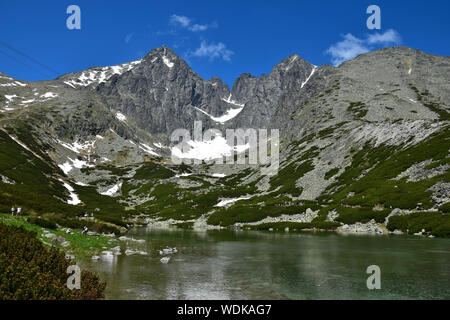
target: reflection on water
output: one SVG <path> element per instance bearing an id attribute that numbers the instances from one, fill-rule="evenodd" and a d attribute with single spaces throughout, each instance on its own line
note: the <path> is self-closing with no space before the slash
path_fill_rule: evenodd
<path id="1" fill-rule="evenodd" d="M 212 231 L 198 232 L 183 230 L 156 230 L 137 228 L 129 232 L 127 236 L 146 240 L 145 244 L 121 242 L 122 255 L 108 257 L 99 261 L 84 261 L 82 265 L 99 273 L 107 281 L 106 298 L 111 299 L 412 299 L 450 299 L 450 240 L 421 238 L 402 236 L 343 236 L 332 234 L 311 234 L 233 231 Z M 368 290 L 366 286 L 366 270 L 369 265 L 378 265 L 381 269 L 382 290 Z M 159 250 L 176 247 L 179 251 L 172 255 L 168 264 L 161 264 Z M 123 254 L 127 248 L 148 252 L 148 255 L 127 255 Z"/>

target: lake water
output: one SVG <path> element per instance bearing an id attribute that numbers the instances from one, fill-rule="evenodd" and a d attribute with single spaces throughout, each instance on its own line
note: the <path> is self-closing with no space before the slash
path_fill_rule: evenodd
<path id="1" fill-rule="evenodd" d="M 82 266 L 99 273 L 102 278 L 107 281 L 106 298 L 111 299 L 450 299 L 450 240 L 422 238 L 406 236 L 346 236 L 334 234 L 284 233 L 245 231 L 211 231 L 199 232 L 187 230 L 153 230 L 145 228 L 136 228 L 127 233 L 128 237 L 146 240 L 145 244 L 128 243 L 129 248 L 146 251 L 148 255 L 121 255 L 109 260 L 83 261 Z M 368 290 L 366 284 L 367 277 L 366 270 L 369 265 L 378 265 L 381 270 L 381 290 Z M 168 247 L 176 247 L 178 252 L 172 255 L 168 264 L 161 264 L 159 250 Z M 126 247 L 121 241 L 123 253 Z"/>

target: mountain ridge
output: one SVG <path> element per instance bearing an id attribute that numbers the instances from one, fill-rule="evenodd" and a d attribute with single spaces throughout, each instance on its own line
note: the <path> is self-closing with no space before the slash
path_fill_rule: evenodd
<path id="1" fill-rule="evenodd" d="M 7 206 L 17 202 L 41 215 L 50 212 L 71 216 L 80 210 L 97 210 L 102 219 L 119 223 L 122 219 L 183 223 L 200 228 L 234 227 L 263 228 L 279 227 L 283 222 L 290 221 L 299 229 L 310 228 L 341 230 L 356 229 L 380 233 L 397 230 L 418 230 L 428 222 L 430 231 L 445 237 L 448 232 L 437 225 L 449 224 L 445 207 L 450 200 L 448 118 L 450 107 L 450 62 L 448 58 L 428 54 L 405 47 L 393 47 L 361 55 L 336 67 L 328 65 L 315 66 L 295 54 L 280 61 L 268 74 L 257 77 L 245 73 L 237 78 L 231 89 L 217 77 L 205 80 L 171 49 L 162 47 L 151 50 L 142 60 L 106 67 L 96 67 L 59 77 L 51 81 L 26 82 L 0 75 L 0 124 L 3 130 L 0 175 L 1 200 Z M 170 159 L 171 148 L 170 135 L 177 128 L 193 130 L 194 121 L 202 121 L 203 129 L 280 129 L 280 169 L 275 177 L 261 176 L 258 165 L 174 165 Z M 45 168 L 46 175 L 36 172 L 39 181 L 55 187 L 42 193 L 30 189 L 31 178 L 11 170 L 20 163 L 27 163 L 25 172 Z M 77 205 L 68 205 L 75 195 L 81 200 Z M 41 200 L 30 203 L 21 194 Z M 38 201 L 48 203 L 45 207 L 39 206 Z M 303 204 L 290 207 L 291 202 Z"/>

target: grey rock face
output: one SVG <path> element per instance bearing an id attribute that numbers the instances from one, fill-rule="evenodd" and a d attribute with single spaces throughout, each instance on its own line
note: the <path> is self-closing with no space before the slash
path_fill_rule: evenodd
<path id="1" fill-rule="evenodd" d="M 97 87 L 97 91 L 102 97 L 103 104 L 111 110 L 119 111 L 135 120 L 138 127 L 154 135 L 168 136 L 174 130 L 178 128 L 191 129 L 195 120 L 202 120 L 204 129 L 213 128 L 266 128 L 275 112 L 280 99 L 284 93 L 301 88 L 308 78 L 316 68 L 312 65 L 296 55 L 287 58 L 275 67 L 268 76 L 257 78 L 245 73 L 235 81 L 232 92 L 218 77 L 206 82 L 169 48 L 163 47 L 151 51 L 136 67 L 129 71 L 119 75 L 113 75 L 108 82 L 102 83 Z M 234 119 L 224 124 L 211 118 L 223 116 L 229 109 L 243 109 Z"/>
<path id="2" fill-rule="evenodd" d="M 253 77 L 249 74 L 244 74 L 239 77 L 233 85 L 232 96 L 238 101 L 245 103 L 245 107 L 241 113 L 236 117 L 231 126 L 238 128 L 266 128 L 279 107 L 280 108 L 284 107 L 282 98 L 284 94 L 294 91 L 300 90 L 307 84 L 306 81 L 317 68 L 297 55 L 293 55 L 281 61 L 277 66 L 275 66 L 267 77 L 264 75 L 260 78 Z"/>
<path id="3" fill-rule="evenodd" d="M 0 94 L 0 102 L 7 113 L 33 99 L 31 104 L 51 107 L 44 124 L 53 129 L 58 137 L 86 137 L 101 134 L 110 129 L 125 139 L 136 137 L 149 141 L 156 137 L 159 142 L 167 142 L 169 135 L 177 128 L 192 129 L 195 120 L 202 120 L 204 130 L 211 128 L 270 128 L 281 129 L 282 137 L 288 140 L 348 121 L 356 122 L 361 120 L 373 122 L 400 120 L 434 120 L 440 118 L 435 109 L 450 110 L 450 90 L 447 85 L 450 81 L 450 58 L 435 56 L 415 50 L 402 47 L 384 49 L 360 56 L 335 68 L 328 65 L 316 67 L 296 55 L 288 57 L 275 66 L 267 76 L 255 77 L 249 74 L 242 74 L 235 82 L 231 91 L 218 77 L 205 81 L 168 47 L 162 47 L 150 51 L 143 59 L 110 67 L 96 67 L 76 73 L 63 75 L 55 80 L 29 83 L 16 80 L 5 75 L 0 75 Z M 227 121 L 219 120 L 230 110 L 240 111 L 235 117 Z M 116 116 L 119 112 L 127 118 L 126 122 L 117 121 Z M 55 98 L 40 98 L 48 92 L 57 93 Z"/>
<path id="4" fill-rule="evenodd" d="M 284 137 L 299 138 L 308 133 L 315 132 L 327 127 L 332 127 L 340 123 L 350 121 L 354 123 L 361 121 L 377 123 L 384 121 L 409 120 L 448 120 L 448 112 L 450 108 L 450 88 L 442 84 L 450 82 L 450 60 L 446 57 L 435 56 L 405 47 L 395 47 L 380 50 L 365 54 L 344 63 L 337 68 L 325 65 L 320 68 L 309 81 L 302 90 L 293 90 L 283 96 L 280 106 L 271 120 L 271 127 L 283 129 Z"/>
<path id="5" fill-rule="evenodd" d="M 221 116 L 227 109 L 227 104 L 221 100 L 229 95 L 229 89 L 220 79 L 214 78 L 209 81 L 204 80 L 170 49 L 166 47 L 153 50 L 143 58 L 142 63 L 130 71 L 120 75 L 114 75 L 108 82 L 100 84 L 97 88 L 97 92 L 101 95 L 103 104 L 111 110 L 119 111 L 136 122 L 137 127 L 151 134 L 165 136 L 169 135 L 172 131 L 178 128 L 191 128 L 195 120 L 202 120 L 207 128 L 212 120 L 204 112 L 212 116 Z"/>

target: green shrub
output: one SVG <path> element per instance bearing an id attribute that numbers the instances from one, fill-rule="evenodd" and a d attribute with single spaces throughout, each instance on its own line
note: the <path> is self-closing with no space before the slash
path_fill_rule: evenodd
<path id="1" fill-rule="evenodd" d="M 113 226 L 108 225 L 101 223 L 93 223 L 95 224 L 91 224 L 88 228 L 96 232 L 101 234 L 103 233 L 108 234 L 113 233 L 116 235 L 120 235 L 120 230 L 117 228 Z"/>
<path id="2" fill-rule="evenodd" d="M 313 221 L 312 223 L 313 227 L 323 230 L 333 230 L 340 226 L 340 224 L 336 222 L 326 221 Z"/>
<path id="3" fill-rule="evenodd" d="M 46 145 L 40 147 L 33 135 L 33 129 L 26 124 L 15 119 L 14 128 L 9 130 L 16 135 L 35 153 L 30 152 L 22 147 L 4 132 L 0 130 L 0 172 L 18 183 L 12 184 L 0 183 L 0 208 L 2 212 L 9 212 L 11 206 L 20 206 L 27 212 L 34 212 L 40 215 L 51 214 L 68 217 L 72 217 L 82 212 L 94 212 L 96 208 L 102 209 L 95 215 L 102 218 L 110 218 L 115 219 L 135 213 L 131 211 L 126 211 L 118 199 L 98 194 L 95 187 L 90 187 L 74 185 L 75 191 L 85 206 L 76 206 L 67 204 L 64 200 L 68 200 L 68 193 L 64 186 L 56 177 L 64 174 L 40 148 L 45 149 Z M 131 168 L 116 168 L 112 166 L 96 168 L 108 170 L 122 174 L 128 172 Z M 95 170 L 91 168 L 84 169 Z"/>
<path id="4" fill-rule="evenodd" d="M 328 180 L 339 172 L 339 168 L 334 168 L 332 169 L 327 172 L 326 171 L 325 178 L 327 180 Z"/>
<path id="5" fill-rule="evenodd" d="M 371 208 L 365 207 L 357 208 L 353 208 L 341 206 L 337 206 L 336 210 L 339 214 L 338 218 L 335 220 L 347 224 L 353 224 L 359 222 L 366 223 L 373 219 L 379 223 L 383 223 L 391 211 L 389 210 L 376 211 Z"/>
<path id="6" fill-rule="evenodd" d="M 48 220 L 36 217 L 31 217 L 26 220 L 31 224 L 34 224 L 44 228 L 56 230 L 57 228 L 56 222 L 55 224 L 54 222 Z"/>
<path id="7" fill-rule="evenodd" d="M 450 215 L 448 214 L 436 212 L 419 212 L 410 215 L 394 216 L 389 218 L 389 221 L 387 227 L 390 231 L 396 230 L 396 229 L 413 234 L 419 232 L 423 229 L 435 236 L 442 237 L 450 237 Z"/>
<path id="8" fill-rule="evenodd" d="M 366 107 L 363 102 L 359 101 L 360 102 L 350 102 L 350 104 L 347 110 L 355 115 L 355 119 L 360 119 L 365 117 L 368 111 L 367 111 Z"/>
<path id="9" fill-rule="evenodd" d="M 147 162 L 149 163 L 144 163 L 136 172 L 133 178 L 136 179 L 140 180 L 149 179 L 164 179 L 169 178 L 175 175 L 175 173 L 159 164 L 152 162 Z"/>
<path id="10" fill-rule="evenodd" d="M 284 231 L 287 227 L 291 231 L 296 230 L 298 231 L 306 229 L 313 229 L 313 228 L 317 229 L 330 231 L 335 229 L 341 224 L 333 222 L 322 221 L 318 222 L 305 223 L 293 222 L 281 222 L 265 223 L 257 225 L 244 225 L 243 228 L 248 228 L 254 230 L 267 230 L 271 229 L 279 231 Z"/>
<path id="11" fill-rule="evenodd" d="M 309 223 L 284 222 L 276 222 L 272 223 L 267 223 L 256 225 L 245 225 L 242 227 L 247 228 L 254 230 L 261 230 L 261 231 L 265 230 L 274 229 L 272 230 L 282 231 L 286 229 L 287 228 L 292 231 L 293 230 L 300 230 L 304 229 L 311 228 L 311 224 Z"/>
<path id="12" fill-rule="evenodd" d="M 418 181 L 409 181 L 405 178 L 398 180 L 392 180 L 416 163 L 429 160 L 445 164 L 450 146 L 449 130 L 447 126 L 423 141 L 408 148 L 401 148 L 390 146 L 380 146 L 375 148 L 370 144 L 365 145 L 361 150 L 354 150 L 352 157 L 352 164 L 338 177 L 334 183 L 327 187 L 326 194 L 318 198 L 319 202 L 326 203 L 330 200 L 332 204 L 340 205 L 370 207 L 376 204 L 380 204 L 386 207 L 405 209 L 415 209 L 418 203 L 422 203 L 425 209 L 429 209 L 434 205 L 430 199 L 431 194 L 430 187 L 442 180 L 448 181 L 450 175 L 448 171 L 440 175 L 431 178 Z M 346 198 L 350 192 L 356 193 L 353 197 Z"/>
<path id="13" fill-rule="evenodd" d="M 83 270 L 81 274 L 81 289 L 71 290 L 67 288 L 66 283 L 69 275 L 65 272 L 71 263 L 65 259 L 65 254 L 57 249 L 53 248 L 47 249 L 42 242 L 37 239 L 35 233 L 19 227 L 5 225 L 0 223 L 0 300 L 91 300 L 103 298 L 103 294 L 106 284 L 100 281 L 97 275 L 89 271 Z"/>
<path id="14" fill-rule="evenodd" d="M 387 226 L 388 230 L 392 231 L 396 230 L 400 230 L 404 232 L 406 232 L 408 228 L 408 220 L 403 216 L 394 216 L 389 218 L 389 221 Z"/>
<path id="15" fill-rule="evenodd" d="M 440 211 L 446 213 L 450 213 L 450 202 L 447 203 L 442 205 L 439 208 Z"/>
<path id="16" fill-rule="evenodd" d="M 175 226 L 178 228 L 185 229 L 192 229 L 193 227 L 194 222 L 185 222 L 181 223 L 177 223 Z"/>

